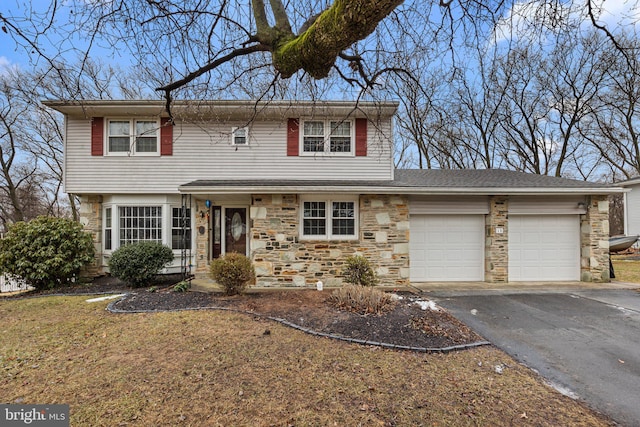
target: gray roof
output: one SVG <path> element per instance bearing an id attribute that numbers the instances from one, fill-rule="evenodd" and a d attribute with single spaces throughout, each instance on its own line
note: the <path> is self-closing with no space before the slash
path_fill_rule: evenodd
<path id="1" fill-rule="evenodd" d="M 248 193 L 257 191 L 274 192 L 292 191 L 297 192 L 349 192 L 395 194 L 561 194 L 565 193 L 582 194 L 606 194 L 622 192 L 622 188 L 606 184 L 496 169 L 484 170 L 440 170 L 396 169 L 394 180 L 313 180 L 199 180 L 187 183 L 180 187 L 182 192 L 242 192 Z"/>
<path id="2" fill-rule="evenodd" d="M 460 187 L 471 188 L 590 188 L 609 188 L 610 184 L 604 184 L 535 174 L 497 169 L 471 170 L 473 169 L 457 170 L 413 169 L 395 169 L 395 181 L 409 187 L 454 188 Z"/>

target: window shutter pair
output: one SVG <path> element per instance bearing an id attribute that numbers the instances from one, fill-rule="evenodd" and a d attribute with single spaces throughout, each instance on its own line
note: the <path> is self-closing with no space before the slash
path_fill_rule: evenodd
<path id="1" fill-rule="evenodd" d="M 91 156 L 102 156 L 104 153 L 104 117 L 93 117 L 91 124 Z M 164 156 L 168 156 L 172 155 L 173 135 L 173 125 L 170 124 L 168 118 L 161 118 L 160 125 L 160 154 Z"/>
<path id="2" fill-rule="evenodd" d="M 289 118 L 287 126 L 287 156 L 299 156 L 299 143 L 300 139 L 299 119 L 293 118 Z M 355 152 L 356 156 L 367 156 L 367 119 L 359 118 L 355 120 Z"/>

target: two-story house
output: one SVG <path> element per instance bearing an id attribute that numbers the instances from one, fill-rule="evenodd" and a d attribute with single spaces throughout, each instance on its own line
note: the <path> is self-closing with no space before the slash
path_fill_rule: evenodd
<path id="1" fill-rule="evenodd" d="M 83 225 L 93 233 L 97 251 L 95 273 L 105 273 L 110 254 L 122 245 L 147 239 L 169 245 L 175 252 L 174 269 L 206 276 L 210 261 L 224 253 L 237 252 L 248 255 L 256 265 L 258 286 L 314 286 L 319 279 L 328 286 L 341 284 L 341 268 L 346 257 L 358 253 L 372 261 L 383 285 L 396 286 L 429 281 L 486 281 L 490 282 L 560 280 L 609 281 L 607 195 L 623 190 L 599 184 L 500 170 L 394 170 L 393 119 L 398 105 L 393 102 L 274 102 L 226 101 L 173 102 L 171 124 L 162 101 L 48 101 L 44 104 L 65 114 L 65 192 L 80 195 Z"/>

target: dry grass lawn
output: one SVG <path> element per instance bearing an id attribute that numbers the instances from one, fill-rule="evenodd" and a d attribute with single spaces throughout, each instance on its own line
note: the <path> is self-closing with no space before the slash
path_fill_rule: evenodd
<path id="1" fill-rule="evenodd" d="M 310 336 L 281 325 L 244 315 L 218 311 L 199 311 L 147 314 L 112 314 L 105 311 L 106 302 L 85 303 L 86 296 L 0 300 L 0 403 L 69 403 L 72 426 L 184 425 L 197 426 L 408 426 L 431 425 L 588 426 L 611 425 L 606 419 L 544 385 L 537 376 L 495 348 L 487 347 L 449 354 L 420 354 L 371 348 Z"/>
<path id="2" fill-rule="evenodd" d="M 623 282 L 640 283 L 640 261 L 633 259 L 626 255 L 614 255 L 611 257 L 616 277 L 614 280 Z"/>

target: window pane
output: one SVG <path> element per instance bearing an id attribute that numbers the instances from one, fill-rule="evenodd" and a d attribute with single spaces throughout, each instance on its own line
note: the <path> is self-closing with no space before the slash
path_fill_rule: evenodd
<path id="1" fill-rule="evenodd" d="M 324 152 L 324 138 L 320 137 L 305 137 L 303 144 L 303 152 Z"/>
<path id="2" fill-rule="evenodd" d="M 347 121 L 344 121 L 340 122 L 331 122 L 331 130 L 332 128 L 331 135 L 334 136 L 350 136 L 351 134 L 351 123 Z"/>
<path id="3" fill-rule="evenodd" d="M 161 207 L 119 207 L 120 231 L 120 246 L 141 241 L 152 241 L 162 243 L 162 228 Z"/>
<path id="4" fill-rule="evenodd" d="M 157 123 L 154 121 L 136 121 L 136 136 L 151 136 L 155 137 L 157 130 Z"/>
<path id="5" fill-rule="evenodd" d="M 110 136 L 130 136 L 130 121 L 109 121 L 108 132 Z"/>
<path id="6" fill-rule="evenodd" d="M 179 208 L 172 208 L 172 228 L 171 245 L 172 249 L 184 249 L 191 248 L 191 222 L 190 220 L 191 212 L 190 208 Z"/>
<path id="7" fill-rule="evenodd" d="M 157 141 L 155 137 L 137 137 L 136 140 L 136 152 L 157 152 Z"/>
<path id="8" fill-rule="evenodd" d="M 128 152 L 130 148 L 129 144 L 130 144 L 130 137 L 109 137 L 109 148 L 108 146 L 110 152 Z"/>
<path id="9" fill-rule="evenodd" d="M 326 235 L 326 221 L 323 219 L 304 219 L 303 230 L 303 235 Z"/>
<path id="10" fill-rule="evenodd" d="M 355 203 L 347 201 L 345 202 L 332 202 L 332 234 L 342 236 L 355 235 Z"/>
<path id="11" fill-rule="evenodd" d="M 324 137 L 324 122 L 320 121 L 304 121 L 304 136 L 320 136 Z"/>
<path id="12" fill-rule="evenodd" d="M 246 128 L 236 128 L 233 132 L 233 144 L 236 145 L 246 145 L 247 143 L 247 133 Z"/>
<path id="13" fill-rule="evenodd" d="M 331 137 L 330 142 L 330 152 L 335 152 L 339 153 L 343 152 L 347 152 L 347 153 L 351 151 L 351 142 L 350 138 L 340 137 Z"/>

